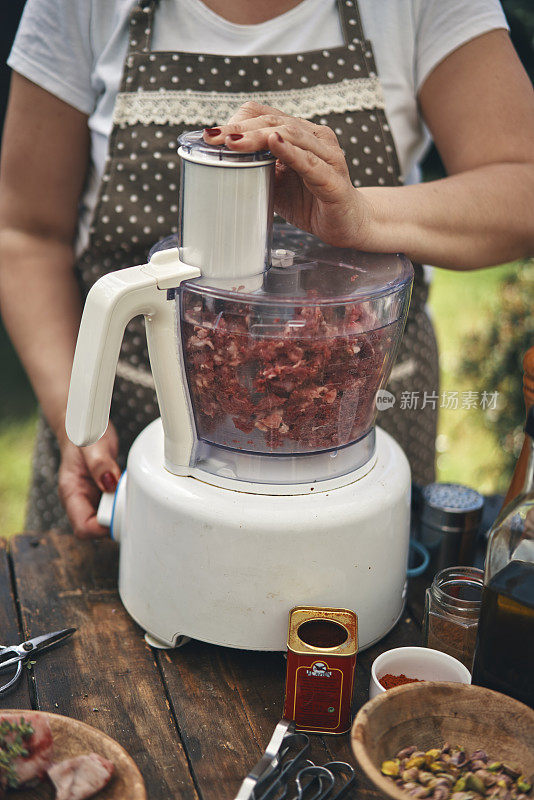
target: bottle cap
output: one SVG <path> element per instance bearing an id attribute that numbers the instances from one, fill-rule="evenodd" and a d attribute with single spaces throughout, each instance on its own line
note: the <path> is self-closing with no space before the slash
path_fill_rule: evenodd
<path id="1" fill-rule="evenodd" d="M 445 483 L 433 483 L 424 487 L 422 491 L 421 514 L 421 524 L 451 532 L 471 530 L 480 524 L 484 500 L 480 493 L 468 487 L 459 484 Z"/>

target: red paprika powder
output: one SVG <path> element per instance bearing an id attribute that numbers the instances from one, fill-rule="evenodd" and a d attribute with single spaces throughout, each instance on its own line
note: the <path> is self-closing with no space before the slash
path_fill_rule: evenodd
<path id="1" fill-rule="evenodd" d="M 396 676 L 398 675 L 387 674 L 379 678 L 379 682 L 382 686 L 386 690 L 402 685 L 414 682 L 421 682 L 421 679 L 410 678 L 403 674 Z"/>

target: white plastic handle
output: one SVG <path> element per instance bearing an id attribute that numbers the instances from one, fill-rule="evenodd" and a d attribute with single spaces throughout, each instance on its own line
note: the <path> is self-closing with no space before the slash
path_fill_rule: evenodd
<path id="1" fill-rule="evenodd" d="M 105 276 L 95 283 L 87 297 L 80 326 L 72 370 L 66 416 L 66 430 L 70 440 L 81 447 L 98 441 L 107 428 L 117 363 L 125 327 L 132 318 L 140 314 L 145 316 L 149 354 L 165 435 L 165 458 L 167 467 L 178 474 L 187 474 L 194 435 L 187 391 L 176 344 L 178 332 L 174 301 L 167 299 L 167 290 L 176 288 L 185 280 L 200 276 L 200 270 L 180 261 L 178 248 L 156 252 L 149 264 L 123 269 Z"/>

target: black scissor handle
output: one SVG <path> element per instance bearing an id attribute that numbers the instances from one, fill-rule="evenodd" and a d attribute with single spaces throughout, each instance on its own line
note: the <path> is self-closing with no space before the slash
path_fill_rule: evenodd
<path id="1" fill-rule="evenodd" d="M 335 794 L 329 793 L 326 797 L 330 800 L 339 800 L 354 783 L 356 779 L 356 774 L 354 768 L 346 762 L 330 762 L 323 765 L 327 769 L 335 776 L 347 776 L 346 780 Z M 344 781 L 342 777 L 340 781 Z"/>
<path id="2" fill-rule="evenodd" d="M 283 800 L 287 792 L 287 781 L 295 771 L 306 763 L 305 758 L 310 747 L 310 741 L 308 735 L 301 733 L 292 733 L 285 736 L 279 750 L 278 761 L 275 768 L 258 780 L 254 788 L 253 795 L 254 800 Z"/>
<path id="3" fill-rule="evenodd" d="M 335 784 L 335 778 L 332 772 L 325 766 L 310 765 L 300 770 L 296 777 L 297 794 L 294 800 L 324 800 L 329 796 L 331 791 Z M 309 794 L 309 791 L 314 784 L 317 784 L 317 791 L 313 794 Z M 308 776 L 310 780 L 303 782 Z"/>

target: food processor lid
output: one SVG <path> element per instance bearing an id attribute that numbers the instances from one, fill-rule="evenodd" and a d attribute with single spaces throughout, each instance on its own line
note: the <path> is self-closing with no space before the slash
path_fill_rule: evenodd
<path id="1" fill-rule="evenodd" d="M 180 147 L 178 152 L 181 157 L 191 161 L 222 166 L 258 166 L 258 162 L 272 163 L 276 160 L 268 150 L 262 150 L 250 153 L 233 151 L 223 145 L 213 145 L 205 142 L 202 129 L 182 134 L 178 139 Z"/>
<path id="2" fill-rule="evenodd" d="M 265 274 L 261 285 L 252 292 L 244 285 L 228 285 L 228 281 L 203 277 L 184 282 L 183 286 L 220 299 L 236 300 L 258 304 L 294 304 L 296 300 L 300 306 L 334 305 L 338 304 L 357 303 L 389 295 L 407 287 L 413 281 L 413 267 L 407 257 L 399 253 L 372 253 L 337 247 L 326 244 L 318 238 L 295 227 L 284 223 L 276 223 L 273 227 L 273 240 L 271 254 L 272 265 Z"/>

